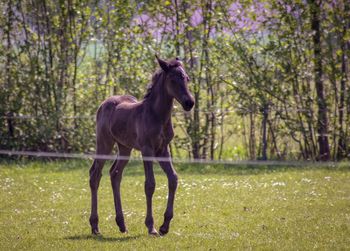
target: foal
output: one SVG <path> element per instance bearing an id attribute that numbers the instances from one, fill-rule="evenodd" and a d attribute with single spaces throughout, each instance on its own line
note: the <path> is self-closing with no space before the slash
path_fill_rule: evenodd
<path id="1" fill-rule="evenodd" d="M 166 210 L 164 214 L 164 221 L 159 230 L 160 235 L 168 234 L 170 222 L 173 217 L 173 204 L 178 181 L 177 175 L 171 162 L 168 146 L 174 135 L 171 117 L 174 98 L 181 104 L 184 110 L 190 111 L 194 105 L 194 100 L 187 86 L 189 79 L 181 63 L 177 58 L 168 62 L 160 59 L 156 56 L 161 69 L 152 76 L 152 82 L 143 100 L 138 102 L 135 97 L 127 95 L 110 97 L 103 102 L 97 111 L 96 140 L 96 154 L 110 154 L 115 143 L 117 143 L 120 157 L 115 160 L 110 170 L 110 175 L 113 191 L 117 225 L 122 233 L 127 232 L 122 209 L 120 194 L 120 186 L 123 170 L 127 163 L 132 149 L 136 149 L 142 152 L 145 175 L 145 190 L 147 206 L 147 212 L 145 222 L 149 235 L 159 235 L 154 226 L 154 222 L 152 214 L 152 198 L 155 188 L 152 157 L 161 157 L 160 165 L 168 177 L 168 198 Z M 91 210 L 90 223 L 93 234 L 99 234 L 97 204 L 97 192 L 105 160 L 96 158 L 93 163 L 90 172 L 91 204 Z"/>

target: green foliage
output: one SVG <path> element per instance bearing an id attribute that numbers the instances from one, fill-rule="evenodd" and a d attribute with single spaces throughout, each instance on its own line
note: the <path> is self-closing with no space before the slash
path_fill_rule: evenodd
<path id="1" fill-rule="evenodd" d="M 180 108 L 175 108 L 174 122 L 177 138 L 172 144 L 173 154 L 179 157 L 220 158 L 318 159 L 320 148 L 318 141 L 320 110 L 315 82 L 315 48 L 312 25 L 313 2 L 267 1 L 221 1 L 217 4 L 210 1 L 167 1 L 160 5 L 158 1 L 74 1 L 58 3 L 52 0 L 30 2 L 24 1 L 6 1 L 1 3 L 0 31 L 2 35 L 0 45 L 0 129 L 0 149 L 33 150 L 75 152 L 94 152 L 94 115 L 100 103 L 109 95 L 130 94 L 142 99 L 153 72 L 157 67 L 154 58 L 155 52 L 165 59 L 178 56 L 183 60 L 191 80 L 190 86 L 196 101 L 196 108 L 191 114 L 183 113 Z M 348 83 L 349 73 L 348 60 L 349 56 L 349 6 L 345 0 L 336 4 L 327 2 L 321 6 L 321 16 L 320 54 L 322 66 L 322 82 L 328 121 L 327 126 L 332 158 L 348 158 L 350 146 L 350 95 Z M 34 116 L 30 119 L 10 118 L 22 115 Z"/>

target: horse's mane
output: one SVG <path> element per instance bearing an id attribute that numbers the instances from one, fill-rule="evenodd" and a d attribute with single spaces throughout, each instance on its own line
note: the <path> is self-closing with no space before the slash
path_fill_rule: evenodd
<path id="1" fill-rule="evenodd" d="M 149 98 L 152 92 L 152 91 L 156 85 L 160 80 L 164 74 L 163 75 L 164 71 L 161 69 L 159 69 L 153 74 L 151 82 L 147 87 L 147 89 L 146 93 L 144 97 L 144 99 Z M 181 61 L 178 60 L 178 59 L 174 59 L 168 62 L 170 68 L 174 68 L 182 65 Z"/>
<path id="2" fill-rule="evenodd" d="M 155 72 L 152 77 L 151 83 L 147 86 L 147 90 L 145 95 L 144 98 L 144 99 L 148 98 L 151 94 L 153 89 L 154 89 L 154 87 L 159 81 L 161 77 L 163 72 L 162 70 L 159 70 Z"/>

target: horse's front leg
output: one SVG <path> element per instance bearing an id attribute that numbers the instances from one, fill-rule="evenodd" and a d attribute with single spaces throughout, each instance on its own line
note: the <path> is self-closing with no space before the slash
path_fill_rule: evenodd
<path id="1" fill-rule="evenodd" d="M 178 177 L 176 172 L 172 165 L 170 154 L 168 148 L 166 148 L 160 155 L 159 157 L 164 158 L 164 161 L 159 161 L 159 164 L 166 174 L 168 179 L 168 197 L 167 206 L 166 210 L 164 214 L 164 222 L 160 228 L 159 231 L 160 235 L 164 235 L 168 233 L 169 229 L 170 223 L 173 217 L 173 210 L 175 194 L 177 188 L 178 182 Z"/>
<path id="2" fill-rule="evenodd" d="M 147 209 L 146 215 L 145 224 L 148 229 L 148 232 L 150 235 L 157 236 L 159 235 L 155 228 L 154 227 L 154 221 L 152 213 L 152 199 L 155 189 L 155 180 L 153 170 L 153 164 L 152 160 L 148 159 L 154 156 L 152 151 L 147 148 L 142 150 L 142 155 L 144 159 L 143 164 L 144 162 L 145 180 L 145 193 L 146 197 Z"/>

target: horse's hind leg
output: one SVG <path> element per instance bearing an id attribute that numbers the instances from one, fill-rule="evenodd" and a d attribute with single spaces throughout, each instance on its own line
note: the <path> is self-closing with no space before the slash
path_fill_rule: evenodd
<path id="1" fill-rule="evenodd" d="M 123 145 L 118 144 L 119 152 L 117 159 L 114 162 L 110 170 L 110 174 L 111 182 L 113 190 L 114 200 L 116 215 L 116 222 L 119 228 L 120 232 L 124 233 L 128 231 L 125 225 L 123 213 L 122 208 L 120 193 L 120 185 L 124 168 L 128 162 L 128 159 L 130 155 L 131 149 L 123 146 Z"/>
<path id="2" fill-rule="evenodd" d="M 99 185 L 102 175 L 102 171 L 105 161 L 106 160 L 96 158 L 93 163 L 90 169 L 90 178 L 91 200 L 91 212 L 90 219 L 89 219 L 92 231 L 92 234 L 96 234 L 95 235 L 99 234 L 98 221 L 98 189 Z M 97 149 L 96 153 L 99 154 L 110 154 L 111 151 L 113 146 L 113 142 L 105 142 L 102 144 L 97 144 Z"/>
<path id="3" fill-rule="evenodd" d="M 99 234 L 98 221 L 98 211 L 97 213 L 98 202 L 97 193 L 100 181 L 102 174 L 102 169 L 105 161 L 103 160 L 99 160 L 95 159 L 90 170 L 90 179 L 91 199 L 91 212 L 90 219 L 89 219 L 92 231 L 92 234 L 96 234 L 95 235 Z"/>

